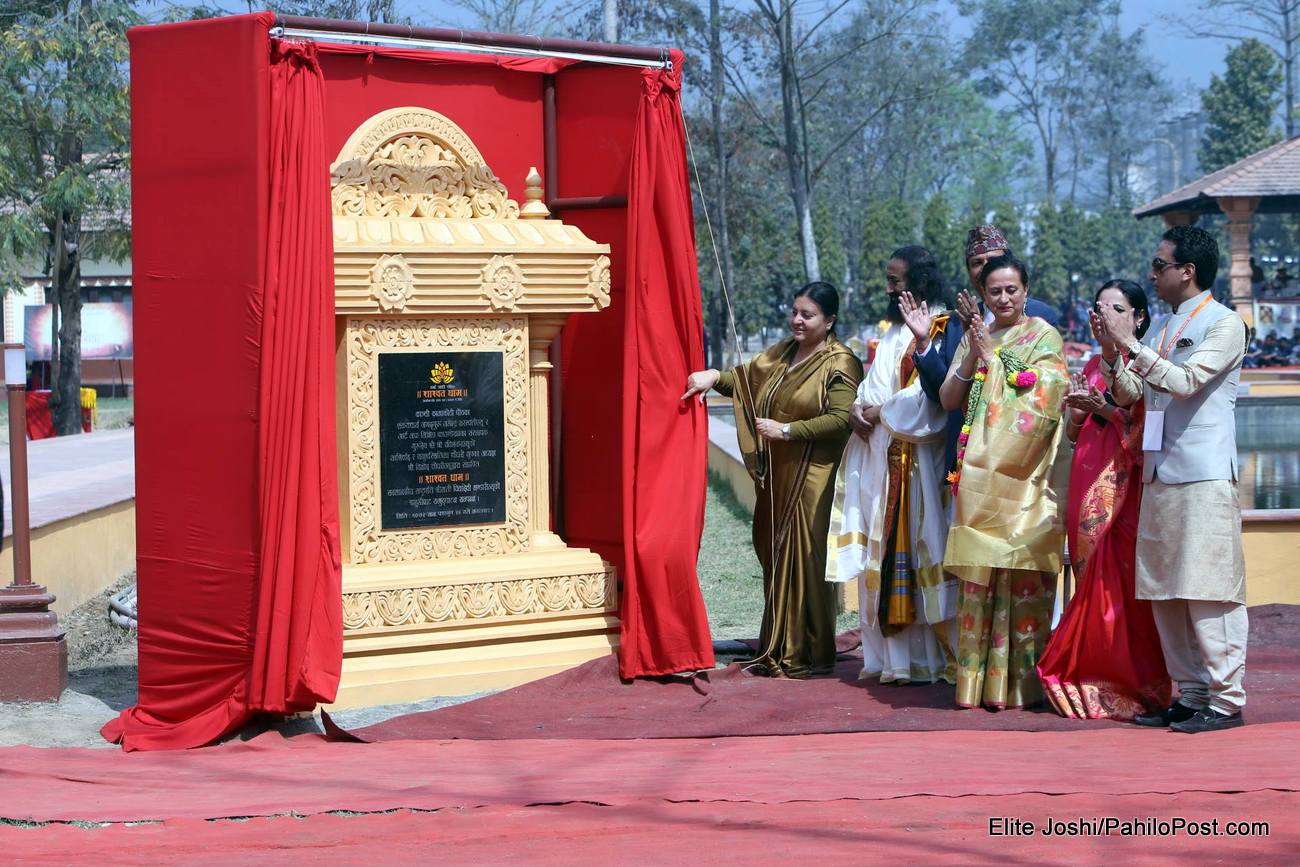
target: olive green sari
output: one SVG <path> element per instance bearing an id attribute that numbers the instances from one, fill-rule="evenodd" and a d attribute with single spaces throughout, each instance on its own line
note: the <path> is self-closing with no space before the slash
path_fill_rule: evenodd
<path id="1" fill-rule="evenodd" d="M 723 375 L 716 388 L 733 399 L 740 447 L 757 492 L 752 541 L 763 569 L 765 602 L 757 663 L 773 676 L 803 677 L 831 671 L 835 660 L 835 588 L 825 580 L 828 535 L 837 469 L 850 431 L 847 415 L 862 376 L 862 365 L 853 352 L 831 336 L 825 346 L 792 368 L 791 363 L 798 347 L 792 337 L 782 341 L 745 364 Z M 755 417 L 791 424 L 789 440 L 765 441 L 755 432 Z"/>

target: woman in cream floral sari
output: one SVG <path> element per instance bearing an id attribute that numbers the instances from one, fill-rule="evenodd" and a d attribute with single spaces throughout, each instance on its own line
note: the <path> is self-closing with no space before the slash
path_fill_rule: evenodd
<path id="1" fill-rule="evenodd" d="M 1046 322 L 1023 314 L 1029 285 L 1024 264 L 1006 254 L 987 262 L 981 274 L 982 295 L 994 321 L 988 324 L 969 298 L 959 298 L 958 308 L 968 328 L 939 394 L 945 410 L 965 409 L 955 469 L 948 478 L 954 494 L 954 516 L 949 533 L 943 566 L 959 579 L 957 704 L 964 707 L 1023 707 L 1040 703 L 1044 696 L 1035 668 L 1050 635 L 1051 615 L 1063 544 L 1064 500 L 1069 463 L 1058 459 L 1063 435 L 1061 407 L 1069 382 L 1060 334 Z"/>

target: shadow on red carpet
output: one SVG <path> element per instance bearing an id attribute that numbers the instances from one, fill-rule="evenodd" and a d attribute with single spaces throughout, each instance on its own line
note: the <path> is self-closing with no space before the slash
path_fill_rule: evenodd
<path id="1" fill-rule="evenodd" d="M 842 635 L 840 655 L 833 676 L 799 681 L 773 679 L 749 674 L 738 664 L 689 676 L 619 681 L 616 660 L 611 656 L 488 697 L 446 708 L 401 716 L 363 728 L 343 730 L 325 715 L 327 733 L 332 739 L 371 742 L 422 739 L 465 739 L 488 740 L 556 738 L 575 739 L 692 738 L 884 731 L 1099 731 L 1132 723 L 1062 718 L 1047 708 L 995 711 L 956 708 L 951 684 L 905 685 L 882 684 L 876 679 L 858 680 L 862 660 L 854 641 Z M 1248 721 L 1252 724 L 1300 720 L 1300 605 L 1269 605 L 1252 607 L 1247 669 Z"/>

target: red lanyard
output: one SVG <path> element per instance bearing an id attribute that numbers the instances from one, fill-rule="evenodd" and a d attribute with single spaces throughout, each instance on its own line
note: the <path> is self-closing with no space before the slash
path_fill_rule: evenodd
<path id="1" fill-rule="evenodd" d="M 1164 340 L 1168 324 L 1167 320 L 1162 328 L 1159 343 L 1159 356 L 1164 360 L 1167 356 L 1168 352 L 1172 349 L 1187 326 L 1195 317 L 1212 299 L 1212 294 L 1208 294 L 1191 314 L 1180 326 L 1168 345 L 1165 344 Z"/>

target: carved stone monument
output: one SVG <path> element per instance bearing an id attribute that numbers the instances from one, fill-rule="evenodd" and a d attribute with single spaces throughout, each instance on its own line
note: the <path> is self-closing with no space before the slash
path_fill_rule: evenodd
<path id="1" fill-rule="evenodd" d="M 521 683 L 611 652 L 617 646 L 616 583 L 611 566 L 589 550 L 568 547 L 550 528 L 549 348 L 570 313 L 603 310 L 610 302 L 609 248 L 549 216 L 534 169 L 522 212 L 464 132 L 449 119 L 429 109 L 406 106 L 377 114 L 357 128 L 332 167 L 344 629 L 343 673 L 337 706 L 405 701 L 435 694 L 460 694 Z"/>

